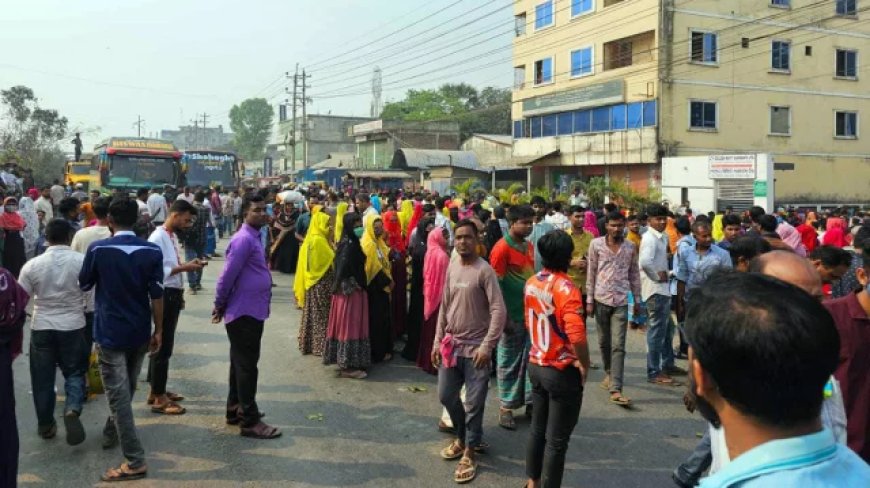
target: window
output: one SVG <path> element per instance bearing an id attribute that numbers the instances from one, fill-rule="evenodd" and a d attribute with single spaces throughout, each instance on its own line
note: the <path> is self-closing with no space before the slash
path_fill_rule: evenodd
<path id="1" fill-rule="evenodd" d="M 630 66 L 632 65 L 633 42 L 629 40 L 621 40 L 608 43 L 606 46 L 606 51 L 608 60 L 607 64 L 609 69 L 615 69 Z"/>
<path id="2" fill-rule="evenodd" d="M 513 124 L 513 137 L 516 138 L 522 138 L 524 137 L 523 128 L 523 121 L 514 121 Z"/>
<path id="3" fill-rule="evenodd" d="M 857 112 L 837 111 L 835 114 L 835 136 L 839 138 L 846 138 L 855 139 L 858 135 L 858 127 Z"/>
<path id="4" fill-rule="evenodd" d="M 553 62 L 552 58 L 547 58 L 535 62 L 535 77 L 534 79 L 535 85 L 540 85 L 550 83 L 552 82 L 552 68 Z"/>
<path id="5" fill-rule="evenodd" d="M 575 133 L 586 133 L 591 132 L 591 112 L 588 110 L 581 110 L 573 113 L 574 123 L 573 125 Z"/>
<path id="6" fill-rule="evenodd" d="M 626 112 L 626 105 L 622 104 L 611 107 L 611 130 L 625 130 L 627 125 Z"/>
<path id="7" fill-rule="evenodd" d="M 836 76 L 846 78 L 857 78 L 857 51 L 836 49 Z"/>
<path id="8" fill-rule="evenodd" d="M 579 49 L 571 52 L 571 77 L 577 77 L 584 76 L 593 74 L 594 70 L 593 61 L 593 48 L 592 46 Z"/>
<path id="9" fill-rule="evenodd" d="M 846 16 L 853 16 L 857 15 L 857 0 L 836 0 L 836 14 Z"/>
<path id="10" fill-rule="evenodd" d="M 514 89 L 520 89 L 524 88 L 525 84 L 525 65 L 521 66 L 514 67 Z"/>
<path id="11" fill-rule="evenodd" d="M 791 135 L 791 126 L 790 107 L 784 106 L 770 106 L 770 135 Z"/>
<path id="12" fill-rule="evenodd" d="M 600 107 L 592 110 L 592 132 L 599 132 L 610 130 L 610 116 L 611 112 L 610 107 Z"/>
<path id="13" fill-rule="evenodd" d="M 567 135 L 572 133 L 573 121 L 572 113 L 568 112 L 558 114 L 558 135 Z"/>
<path id="14" fill-rule="evenodd" d="M 717 102 L 694 101 L 690 101 L 690 129 L 711 130 L 717 129 Z"/>
<path id="15" fill-rule="evenodd" d="M 632 103 L 627 105 L 627 127 L 630 129 L 635 129 L 643 127 L 643 103 L 638 102 L 636 103 Z"/>
<path id="16" fill-rule="evenodd" d="M 706 32 L 692 31 L 691 36 L 691 58 L 692 62 L 714 64 L 718 62 L 717 51 L 717 34 Z"/>
<path id="17" fill-rule="evenodd" d="M 557 135 L 557 115 L 547 115 L 542 118 L 543 127 L 542 132 L 542 136 L 553 136 Z"/>
<path id="18" fill-rule="evenodd" d="M 772 41 L 772 69 L 779 71 L 790 71 L 790 42 L 784 41 Z"/>
<path id="19" fill-rule="evenodd" d="M 537 5 L 535 9 L 535 29 L 538 30 L 553 25 L 554 21 L 553 12 L 553 0 L 548 0 Z"/>
<path id="20" fill-rule="evenodd" d="M 657 103 L 654 99 L 653 101 L 643 102 L 643 127 L 655 126 L 657 122 Z"/>
<path id="21" fill-rule="evenodd" d="M 788 8 L 792 5 L 790 5 L 790 0 L 770 0 L 770 6 L 777 7 L 781 7 Z"/>
<path id="22" fill-rule="evenodd" d="M 572 0 L 571 9 L 571 16 L 574 17 L 588 13 L 594 11 L 594 0 Z"/>
<path id="23" fill-rule="evenodd" d="M 523 13 L 515 16 L 515 36 L 518 37 L 525 35 L 526 33 L 527 18 L 525 13 Z"/>
<path id="24" fill-rule="evenodd" d="M 530 119 L 530 133 L 532 138 L 537 138 L 541 137 L 541 117 L 534 117 Z"/>

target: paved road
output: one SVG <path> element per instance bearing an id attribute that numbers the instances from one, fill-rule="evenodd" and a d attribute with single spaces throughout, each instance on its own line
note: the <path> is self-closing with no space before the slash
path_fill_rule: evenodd
<path id="1" fill-rule="evenodd" d="M 228 361 L 228 345 L 223 328 L 209 323 L 215 281 L 223 263 L 216 258 L 206 270 L 200 295 L 186 296 L 187 308 L 182 314 L 169 380 L 170 389 L 185 394 L 187 415 L 171 417 L 153 414 L 145 407 L 145 382 L 133 401 L 136 420 L 148 458 L 149 478 L 125 485 L 133 487 L 233 487 L 350 486 L 451 487 L 454 463 L 439 459 L 438 451 L 449 439 L 434 429 L 440 411 L 435 379 L 399 358 L 388 364 L 375 366 L 366 381 L 336 379 L 334 367 L 322 367 L 319 358 L 299 354 L 296 339 L 300 314 L 291 303 L 292 276 L 276 274 L 271 318 L 266 325 L 260 369 L 258 401 L 269 423 L 279 426 L 285 434 L 279 440 L 261 441 L 239 437 L 237 428 L 224 425 L 223 417 Z M 670 487 L 669 471 L 689 454 L 703 425 L 699 419 L 686 414 L 680 401 L 682 389 L 665 389 L 645 383 L 644 337 L 632 332 L 629 338 L 625 393 L 633 398 L 636 406 L 629 411 L 607 403 L 607 394 L 596 386 L 603 374 L 600 370 L 592 372 L 579 422 L 569 447 L 564 487 Z M 105 452 L 100 445 L 100 432 L 108 412 L 103 395 L 87 403 L 82 417 L 89 438 L 82 445 L 71 447 L 65 443 L 62 422 L 56 439 L 45 441 L 37 436 L 26 354 L 14 363 L 18 419 L 21 438 L 20 486 L 85 487 L 98 485 L 99 473 L 122 460 L 119 448 Z M 522 486 L 524 478 L 524 450 L 529 425 L 521 420 L 517 432 L 507 432 L 496 425 L 497 404 L 491 389 L 485 420 L 485 439 L 494 446 L 481 460 L 482 469 L 472 486 L 489 487 Z M 421 386 L 427 390 L 411 393 L 409 386 Z M 58 403 L 57 416 L 62 415 L 62 400 Z M 63 391 L 59 372 L 58 391 Z M 597 340 L 590 332 L 591 344 Z"/>

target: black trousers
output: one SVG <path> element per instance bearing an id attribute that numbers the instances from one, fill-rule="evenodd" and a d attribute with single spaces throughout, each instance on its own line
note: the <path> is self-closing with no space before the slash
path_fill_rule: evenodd
<path id="1" fill-rule="evenodd" d="M 562 370 L 551 367 L 543 367 L 530 363 L 528 367 L 530 380 L 532 385 L 532 398 L 533 412 L 530 435 L 526 453 L 526 474 L 531 479 L 541 481 L 542 488 L 556 488 L 561 486 L 567 449 L 571 434 L 578 420 L 582 402 L 583 389 L 579 369 L 570 366 Z"/>
<path id="2" fill-rule="evenodd" d="M 151 393 L 157 395 L 165 395 L 168 378 L 169 361 L 174 349 L 174 342 L 179 316 L 184 304 L 183 289 L 166 287 L 164 291 L 164 306 L 162 336 L 162 344 L 160 350 L 153 356 L 149 360 L 148 378 L 151 385 Z"/>
<path id="3" fill-rule="evenodd" d="M 17 482 L 19 443 L 18 431 L 16 422 L 12 364 L 12 353 L 10 343 L 0 340 L 0 488 L 14 488 Z"/>
<path id="4" fill-rule="evenodd" d="M 241 427 L 249 427 L 258 423 L 260 419 L 258 407 L 255 400 L 256 396 L 258 379 L 258 367 L 264 323 L 249 316 L 243 316 L 225 325 L 230 344 L 229 390 L 227 402 L 227 418 L 242 417 Z"/>

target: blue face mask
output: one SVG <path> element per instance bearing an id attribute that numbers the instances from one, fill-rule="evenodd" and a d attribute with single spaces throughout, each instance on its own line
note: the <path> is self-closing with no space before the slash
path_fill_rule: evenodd
<path id="1" fill-rule="evenodd" d="M 361 238 L 362 237 L 364 232 L 364 228 L 362 227 L 355 227 L 353 231 L 355 235 L 359 238 Z"/>

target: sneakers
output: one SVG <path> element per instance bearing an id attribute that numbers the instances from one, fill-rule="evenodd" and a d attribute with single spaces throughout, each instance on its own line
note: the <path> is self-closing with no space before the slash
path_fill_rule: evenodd
<path id="1" fill-rule="evenodd" d="M 86 436 L 83 426 L 79 418 L 79 413 L 73 411 L 69 411 L 64 415 L 64 419 L 66 434 L 66 440 L 68 444 L 72 446 L 80 444 L 85 440 Z"/>

